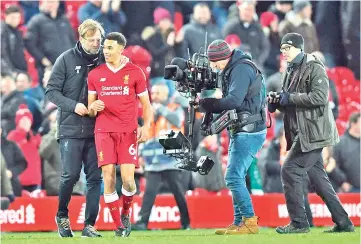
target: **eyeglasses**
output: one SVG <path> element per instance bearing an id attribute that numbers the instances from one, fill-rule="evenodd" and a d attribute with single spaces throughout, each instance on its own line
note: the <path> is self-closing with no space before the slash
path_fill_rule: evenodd
<path id="1" fill-rule="evenodd" d="M 281 48 L 280 47 L 280 52 L 287 51 L 289 51 L 291 48 L 291 46 L 286 46 Z"/>
<path id="2" fill-rule="evenodd" d="M 101 43 L 102 39 L 101 38 L 97 38 L 93 39 L 94 38 L 90 39 L 84 38 L 83 39 L 90 43 Z"/>

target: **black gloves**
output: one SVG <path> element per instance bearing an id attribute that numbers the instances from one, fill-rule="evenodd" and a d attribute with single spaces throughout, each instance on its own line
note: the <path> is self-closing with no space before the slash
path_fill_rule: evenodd
<path id="1" fill-rule="evenodd" d="M 282 92 L 281 94 L 280 92 L 279 99 L 279 103 L 281 106 L 285 106 L 290 105 L 289 100 L 290 93 L 286 92 Z"/>

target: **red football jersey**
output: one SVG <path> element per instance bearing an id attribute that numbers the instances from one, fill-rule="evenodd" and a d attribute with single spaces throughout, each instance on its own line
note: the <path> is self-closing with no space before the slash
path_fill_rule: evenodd
<path id="1" fill-rule="evenodd" d="M 88 90 L 89 94 L 97 94 L 98 99 L 104 101 L 105 107 L 103 111 L 99 112 L 96 119 L 95 132 L 130 132 L 136 130 L 138 123 L 137 119 L 138 109 L 138 96 L 146 95 L 148 94 L 145 75 L 139 67 L 128 61 L 126 64 L 115 70 L 110 66 L 106 64 L 101 65 L 91 71 L 88 76 Z"/>

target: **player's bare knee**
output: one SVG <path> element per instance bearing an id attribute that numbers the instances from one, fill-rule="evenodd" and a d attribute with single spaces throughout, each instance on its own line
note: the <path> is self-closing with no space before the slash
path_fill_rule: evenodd
<path id="1" fill-rule="evenodd" d="M 134 179 L 130 179 L 128 180 L 124 180 L 123 183 L 123 187 L 126 191 L 131 192 L 133 192 L 136 188 L 136 187 Z"/>

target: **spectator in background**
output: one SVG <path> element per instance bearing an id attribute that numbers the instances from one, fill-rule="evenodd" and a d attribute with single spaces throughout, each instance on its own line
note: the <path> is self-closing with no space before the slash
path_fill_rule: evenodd
<path id="1" fill-rule="evenodd" d="M 241 43 L 241 41 L 239 37 L 235 34 L 231 34 L 227 36 L 226 35 L 225 40 L 229 45 L 232 51 L 237 48 L 240 49 Z"/>
<path id="2" fill-rule="evenodd" d="M 207 48 L 209 44 L 213 41 L 217 39 L 222 39 L 221 32 L 218 27 L 211 22 L 211 12 L 208 5 L 205 3 L 199 3 L 194 6 L 192 18 L 188 24 L 184 25 L 183 29 L 184 33 L 184 42 L 185 50 L 189 49 L 191 57 L 194 53 L 198 53 L 202 47 L 202 52 L 203 54 L 206 50 L 203 48 Z M 205 35 L 207 31 L 207 44 L 205 47 Z M 187 57 L 187 52 L 182 55 Z"/>
<path id="3" fill-rule="evenodd" d="M 41 104 L 44 97 L 44 90 L 38 84 L 36 87 L 32 88 L 32 82 L 31 78 L 28 73 L 20 72 L 16 77 L 16 82 L 15 80 L 16 86 L 18 91 L 23 93 L 24 98 L 26 102 L 27 106 L 32 114 L 34 120 L 31 128 L 33 131 L 37 131 L 41 124 L 43 119 L 42 113 L 42 109 Z"/>
<path id="4" fill-rule="evenodd" d="M 288 33 L 294 32 L 302 35 L 305 41 L 304 52 L 311 53 L 319 50 L 319 42 L 317 34 L 316 29 L 311 19 L 312 13 L 312 6 L 310 2 L 306 0 L 295 0 L 293 4 L 293 11 L 286 14 L 285 20 L 282 21 L 279 26 L 279 35 L 283 36 Z"/>
<path id="5" fill-rule="evenodd" d="M 22 152 L 28 164 L 25 170 L 19 177 L 21 184 L 26 191 L 32 192 L 40 188 L 41 184 L 41 161 L 40 156 L 38 151 L 41 140 L 40 135 L 36 135 L 31 131 L 31 127 L 33 122 L 33 117 L 30 111 L 26 105 L 21 105 L 16 113 L 16 128 L 8 133 L 7 139 L 14 142 L 18 145 Z"/>
<path id="6" fill-rule="evenodd" d="M 178 130 L 182 130 L 185 118 L 182 108 L 177 104 L 169 103 L 168 96 L 168 87 L 164 84 L 158 84 L 153 86 L 151 91 L 153 110 L 154 108 L 154 121 L 151 126 L 150 131 L 150 139 L 145 143 L 143 149 L 139 152 L 145 162 L 146 182 L 147 182 L 141 210 L 139 211 L 140 219 L 136 224 L 132 226 L 132 229 L 137 230 L 146 230 L 155 199 L 162 181 L 167 182 L 170 190 L 174 196 L 180 212 L 181 218 L 181 228 L 185 229 L 189 228 L 190 221 L 189 216 L 188 209 L 185 197 L 185 189 L 183 189 L 183 172 L 180 170 L 175 168 L 177 161 L 163 154 L 163 148 L 158 141 L 159 137 L 169 129 Z"/>
<path id="7" fill-rule="evenodd" d="M 275 73 L 267 77 L 266 84 L 266 88 L 267 92 L 273 91 L 280 92 L 281 92 L 282 88 L 282 74 L 286 71 L 287 67 L 287 62 L 285 58 L 281 55 L 280 56 L 280 63 L 278 72 Z"/>
<path id="8" fill-rule="evenodd" d="M 2 132 L 2 129 L 0 129 L 1 143 L 1 153 L 7 169 L 6 173 L 10 180 L 13 191 L 16 197 L 17 196 L 21 196 L 22 194 L 22 186 L 19 179 L 19 175 L 27 168 L 27 162 L 22 152 L 18 146 L 14 142 L 7 140 L 5 136 Z"/>
<path id="9" fill-rule="evenodd" d="M 153 21 L 153 15 L 155 8 L 160 7 L 166 9 L 170 12 L 171 16 L 174 16 L 174 5 L 173 1 L 122 1 L 122 9 L 127 17 L 127 22 L 124 28 L 124 34 L 127 38 L 128 45 L 142 45 L 143 43 L 141 38 L 141 34 L 145 27 L 149 26 Z"/>
<path id="10" fill-rule="evenodd" d="M 24 92 L 24 95 L 28 96 L 39 102 L 39 103 L 43 101 L 45 96 L 44 92 L 44 88 L 42 87 L 38 84 L 37 85 L 33 87 L 33 82 L 29 74 L 25 72 L 19 72 L 16 76 L 15 83 L 16 81 L 16 86 L 18 91 Z"/>
<path id="11" fill-rule="evenodd" d="M 345 51 L 347 62 L 347 66 L 354 72 L 356 79 L 360 80 L 360 1 L 341 1 L 341 22 L 342 40 Z M 338 46 L 333 46 L 338 48 Z"/>
<path id="12" fill-rule="evenodd" d="M 262 28 L 258 21 L 254 19 L 255 11 L 255 4 L 251 1 L 244 1 L 238 5 L 239 11 L 239 16 L 228 21 L 224 27 L 223 31 L 223 35 L 226 36 L 230 34 L 235 34 L 239 37 L 242 42 L 242 45 L 247 45 L 252 55 L 252 60 L 256 63 L 258 67 L 262 68 L 265 61 L 269 55 L 270 45 L 268 40 L 263 33 Z"/>
<path id="13" fill-rule="evenodd" d="M 273 13 L 276 15 L 277 15 L 279 21 L 283 21 L 284 20 L 287 13 L 292 10 L 292 5 L 293 1 L 281 0 L 276 0 L 276 2 L 269 7 L 268 11 Z"/>
<path id="14" fill-rule="evenodd" d="M 88 2 L 79 8 L 78 13 L 78 18 L 81 23 L 87 19 L 91 19 L 96 20 L 101 23 L 103 27 L 106 34 L 112 32 L 121 32 L 126 22 L 126 17 L 124 13 L 121 9 L 121 0 L 89 0 Z"/>
<path id="15" fill-rule="evenodd" d="M 314 22 L 319 40 L 322 45 L 320 45 L 320 50 L 325 56 L 326 61 L 326 65 L 331 68 L 344 65 L 345 54 L 343 45 L 342 44 L 342 36 L 340 16 L 341 16 L 341 11 L 340 7 L 342 1 L 317 1 L 315 16 Z"/>
<path id="16" fill-rule="evenodd" d="M 3 155 L 1 153 L 0 165 L 1 177 L 0 175 L 1 181 L 1 191 L 0 189 L 1 195 L 1 210 L 7 209 L 11 201 L 12 203 L 15 199 L 15 197 L 10 180 L 11 176 L 7 173 L 9 172 L 7 169 Z"/>
<path id="17" fill-rule="evenodd" d="M 229 44 L 232 51 L 235 49 L 239 49 L 243 51 L 246 54 L 252 57 L 250 47 L 249 49 L 249 45 L 242 45 L 242 43 L 239 37 L 235 34 L 231 34 L 227 36 L 226 35 L 225 41 Z"/>
<path id="18" fill-rule="evenodd" d="M 24 1 L 19 1 L 19 3 L 23 10 L 24 14 L 24 24 L 28 24 L 26 23 L 35 15 L 39 13 L 39 2 L 41 1 L 34 1 L 22 0 Z"/>
<path id="19" fill-rule="evenodd" d="M 182 57 L 183 55 L 184 47 L 182 43 L 184 36 L 182 30 L 176 33 L 173 26 L 172 19 L 171 15 L 169 11 L 163 8 L 157 8 L 154 12 L 154 22 L 155 26 L 150 27 L 146 27 L 142 33 L 142 38 L 148 51 L 152 54 L 152 65 L 150 77 L 153 78 L 159 78 L 164 81 L 164 69 L 165 65 L 170 63 L 173 58 L 177 56 Z"/>
<path id="20" fill-rule="evenodd" d="M 10 75 L 6 74 L 2 74 L 1 81 L 1 126 L 4 130 L 3 132 L 6 136 L 11 130 L 15 129 L 15 116 L 20 104 L 27 104 L 22 93 L 16 90 L 16 86 L 14 78 Z"/>
<path id="21" fill-rule="evenodd" d="M 263 31 L 265 35 L 268 39 L 270 43 L 270 52 L 268 57 L 265 62 L 264 67 L 265 65 L 265 75 L 268 76 L 278 71 L 280 62 L 279 47 L 280 38 L 278 32 L 279 21 L 277 15 L 271 12 L 265 12 L 261 14 L 260 21 Z"/>
<path id="22" fill-rule="evenodd" d="M 360 112 L 351 114 L 349 121 L 349 127 L 347 131 L 340 137 L 340 141 L 334 148 L 333 155 L 336 165 L 335 169 L 330 172 L 332 179 L 336 179 L 338 184 L 341 188 L 342 192 L 360 192 L 360 129 L 360 125 L 361 121 Z"/>
<path id="23" fill-rule="evenodd" d="M 43 0 L 40 7 L 41 12 L 38 14 L 32 17 L 27 26 L 27 32 L 25 36 L 25 44 L 30 54 L 34 57 L 38 71 L 39 82 L 41 86 L 45 67 L 51 66 L 61 53 L 73 47 L 76 42 L 75 35 L 69 21 L 65 15 L 58 14 L 59 0 Z"/>
<path id="24" fill-rule="evenodd" d="M 12 5 L 5 10 L 5 20 L 1 22 L 1 68 L 2 72 L 5 72 L 10 74 L 14 74 L 20 71 L 27 72 L 27 63 L 25 59 L 24 52 L 25 48 L 23 39 L 22 34 L 18 28 L 21 20 L 21 11 L 18 6 Z"/>

